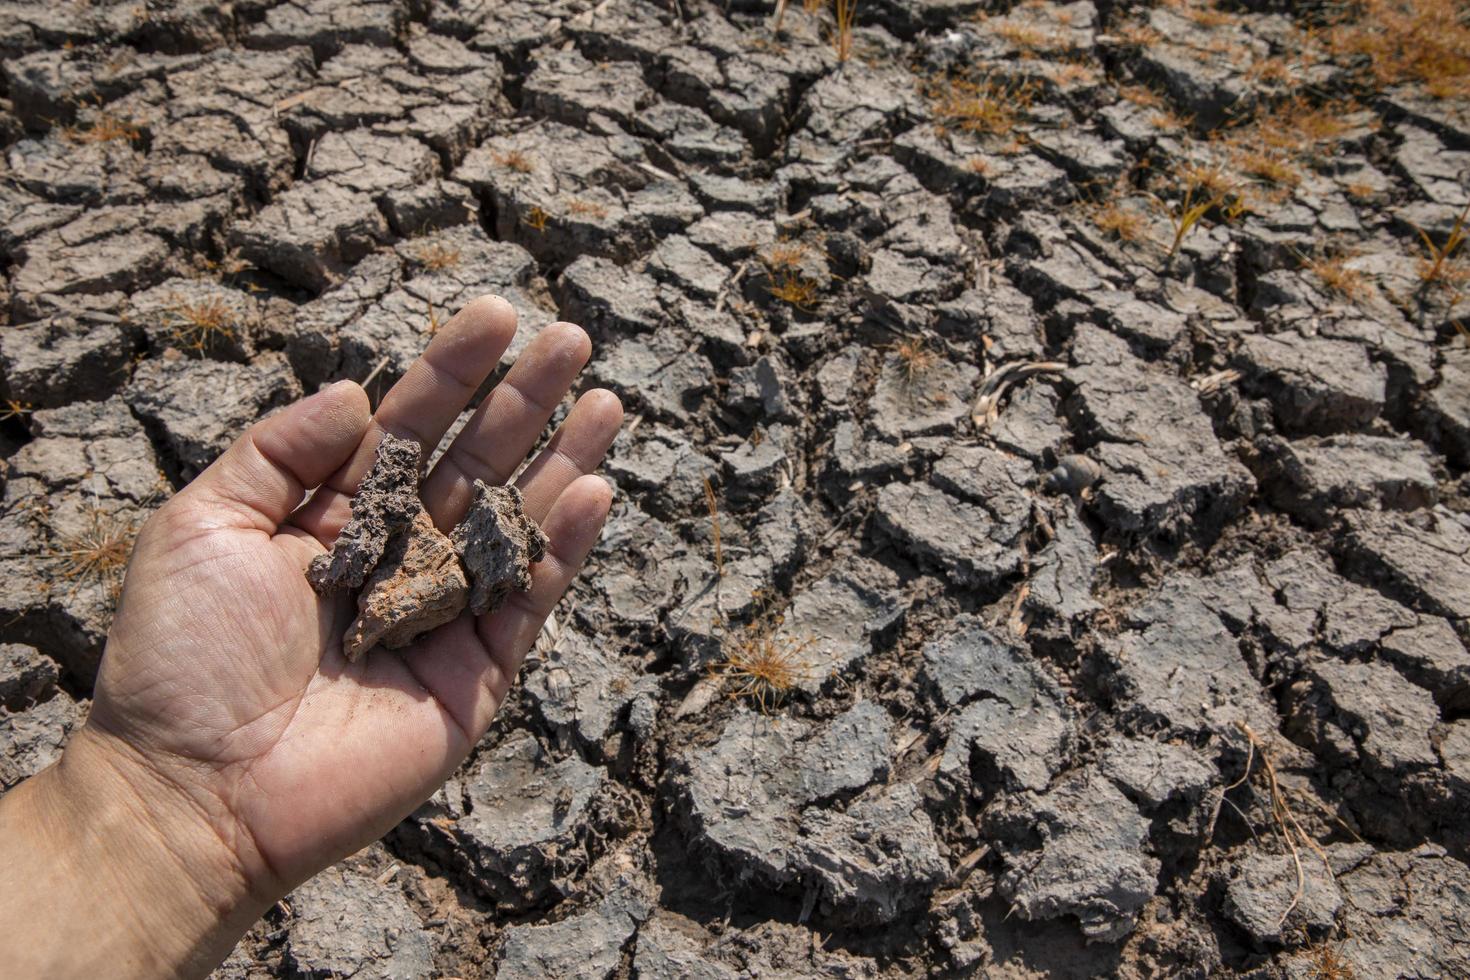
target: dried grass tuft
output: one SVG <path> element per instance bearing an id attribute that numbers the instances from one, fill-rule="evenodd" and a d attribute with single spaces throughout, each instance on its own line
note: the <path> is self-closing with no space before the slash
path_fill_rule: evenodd
<path id="1" fill-rule="evenodd" d="M 951 128 L 974 134 L 999 136 L 1011 133 L 1023 112 L 1032 102 L 1031 86 L 1005 83 L 987 76 L 977 79 L 958 77 L 944 77 L 932 80 L 924 86 L 924 92 L 937 123 L 944 128 Z"/>
<path id="2" fill-rule="evenodd" d="M 811 676 L 812 668 L 803 658 L 804 651 L 811 645 L 811 640 L 793 641 L 779 635 L 780 617 L 750 626 L 726 639 L 726 659 L 712 666 L 712 673 L 724 680 L 737 684 L 729 697 L 747 699 L 755 703 L 764 715 L 778 706 L 801 681 Z"/>
<path id="3" fill-rule="evenodd" d="M 902 385 L 906 388 L 911 388 L 922 382 L 938 362 L 938 354 L 923 337 L 907 337 L 893 345 L 891 349 L 897 357 Z"/>
<path id="4" fill-rule="evenodd" d="M 73 535 L 60 535 L 50 549 L 51 556 L 59 559 L 62 578 L 77 583 L 94 583 L 103 586 L 110 600 L 115 603 L 120 593 L 125 570 L 138 530 L 136 524 L 96 506 L 88 507 L 87 523 L 83 530 Z"/>
<path id="5" fill-rule="evenodd" d="M 460 249 L 446 245 L 441 242 L 433 242 L 419 248 L 414 257 L 426 270 L 433 272 L 441 271 L 457 267 L 460 263 L 462 258 Z"/>
<path id="6" fill-rule="evenodd" d="M 169 330 L 170 338 L 181 348 L 203 354 L 237 338 L 239 327 L 234 310 L 220 297 L 214 296 L 196 301 L 186 300 L 174 295 L 164 313 L 164 321 Z"/>
<path id="7" fill-rule="evenodd" d="M 129 142 L 136 142 L 141 138 L 142 132 L 139 126 L 126 119 L 105 112 L 97 115 L 85 125 L 65 127 L 62 132 L 65 138 L 74 143 L 100 143 L 121 140 Z"/>
<path id="8" fill-rule="evenodd" d="M 525 226 L 539 233 L 544 232 L 548 224 L 550 216 L 540 205 L 531 207 L 521 220 Z"/>
<path id="9" fill-rule="evenodd" d="M 1470 278 L 1470 272 L 1455 260 L 1467 238 L 1466 220 L 1470 215 L 1470 203 L 1467 203 L 1456 219 L 1443 245 L 1436 243 L 1430 235 L 1417 226 L 1413 226 L 1423 242 L 1426 254 L 1419 262 L 1419 276 L 1423 286 L 1428 287 L 1438 284 L 1458 285 Z"/>
<path id="10" fill-rule="evenodd" d="M 1358 299 L 1367 294 L 1369 286 L 1367 280 L 1359 270 L 1350 267 L 1346 264 L 1353 256 L 1349 254 L 1329 254 L 1310 258 L 1304 261 L 1304 267 L 1317 276 L 1328 289 L 1350 299 Z"/>
<path id="11" fill-rule="evenodd" d="M 491 157 L 494 163 L 502 167 L 521 173 L 529 173 L 533 171 L 534 164 L 526 153 L 517 149 L 493 152 Z"/>
<path id="12" fill-rule="evenodd" d="M 1413 82 L 1422 85 L 1432 97 L 1446 99 L 1470 96 L 1470 21 L 1462 0 L 1357 0 L 1344 6 L 1342 15 L 1324 35 L 1329 48 L 1338 58 L 1357 59 L 1367 83 L 1378 88 Z"/>

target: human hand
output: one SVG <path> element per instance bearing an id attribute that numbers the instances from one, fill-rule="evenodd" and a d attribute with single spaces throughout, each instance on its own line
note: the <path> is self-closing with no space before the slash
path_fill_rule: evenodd
<path id="1" fill-rule="evenodd" d="M 445 781 L 486 730 L 536 635 L 596 540 L 611 501 L 608 484 L 591 475 L 621 425 L 622 408 L 612 392 L 584 393 L 548 446 L 515 481 L 551 542 L 545 560 L 533 567 L 533 587 L 485 618 L 464 615 L 399 652 L 376 651 L 354 663 L 344 661 L 340 639 L 354 612 L 349 596 L 318 598 L 303 573 L 310 559 L 327 548 L 350 515 L 351 492 L 366 473 L 383 430 L 419 441 L 427 457 L 505 350 L 515 330 L 515 314 L 502 299 L 485 297 L 454 316 L 371 416 L 368 397 L 354 382 L 338 383 L 256 425 L 200 476 L 156 512 L 139 534 L 106 648 L 90 717 L 49 779 L 43 810 L 75 819 L 117 803 L 116 829 L 130 822 L 131 847 L 145 855 L 158 844 L 184 869 L 183 912 L 176 908 L 154 965 L 185 972 L 214 965 L 264 908 L 309 876 L 385 833 Z M 536 337 L 423 482 L 424 505 L 442 531 L 451 528 L 467 509 L 474 479 L 505 483 L 527 455 L 591 352 L 586 334 L 575 325 L 553 324 Z M 155 855 L 151 874 L 169 874 L 169 862 Z M 302 506 L 307 489 L 322 487 Z"/>

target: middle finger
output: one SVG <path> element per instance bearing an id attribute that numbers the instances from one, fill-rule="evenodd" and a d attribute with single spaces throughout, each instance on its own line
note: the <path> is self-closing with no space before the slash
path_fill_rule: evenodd
<path id="1" fill-rule="evenodd" d="M 533 448 L 555 410 L 590 357 L 591 344 L 586 332 L 574 324 L 559 322 L 546 327 L 530 343 L 503 380 L 479 406 L 424 482 L 421 496 L 437 527 L 446 531 L 461 519 L 471 500 L 475 479 L 493 485 L 504 484 Z"/>

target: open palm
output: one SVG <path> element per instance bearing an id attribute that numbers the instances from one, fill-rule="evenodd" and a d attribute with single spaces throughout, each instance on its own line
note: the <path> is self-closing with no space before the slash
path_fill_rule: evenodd
<path id="1" fill-rule="evenodd" d="M 140 532 L 101 669 L 88 731 L 123 748 L 184 794 L 237 856 L 241 871 L 263 892 L 285 889 L 385 832 L 442 784 L 485 731 L 544 620 L 569 584 L 599 533 L 611 499 L 607 484 L 591 475 L 622 423 L 616 396 L 597 389 L 582 395 L 551 442 L 518 477 L 527 512 L 551 538 L 546 559 L 533 567 L 533 586 L 488 617 L 465 615 L 398 652 L 374 651 L 353 664 L 344 661 L 340 639 L 354 612 L 348 597 L 318 598 L 303 575 L 309 560 L 329 546 L 350 514 L 351 494 L 367 471 L 383 430 L 420 442 L 427 457 L 503 354 L 515 331 L 515 314 L 504 300 L 486 296 L 451 319 L 371 416 L 367 395 L 354 383 L 340 383 L 257 424 L 204 473 L 159 510 Z M 554 324 L 538 334 L 423 482 L 424 504 L 440 529 L 452 528 L 468 506 L 473 482 L 504 483 L 515 473 L 591 353 L 586 333 L 571 324 Z"/>

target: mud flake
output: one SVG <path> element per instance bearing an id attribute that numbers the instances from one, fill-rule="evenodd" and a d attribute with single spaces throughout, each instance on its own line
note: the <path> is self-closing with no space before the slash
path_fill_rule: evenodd
<path id="1" fill-rule="evenodd" d="M 469 607 L 476 616 L 497 610 L 513 590 L 527 590 L 531 584 L 530 564 L 544 558 L 549 541 L 536 523 L 522 512 L 522 496 L 515 487 L 491 486 L 477 480 L 474 487 L 474 497 L 468 512 L 451 534 L 453 544 L 463 557 L 471 584 Z"/>
<path id="2" fill-rule="evenodd" d="M 379 644 L 390 649 L 402 648 L 422 634 L 456 619 L 465 608 L 469 595 L 469 584 L 451 542 L 434 527 L 426 512 L 421 509 L 410 525 L 393 536 L 358 599 L 359 614 L 344 640 L 343 649 L 349 662 Z"/>
<path id="3" fill-rule="evenodd" d="M 409 524 L 423 508 L 418 493 L 419 468 L 421 449 L 416 442 L 385 434 L 378 446 L 373 465 L 352 501 L 352 517 L 339 534 L 330 552 L 313 558 L 307 577 L 319 595 L 342 588 L 357 588 L 363 585 L 382 557 L 392 535 Z"/>

